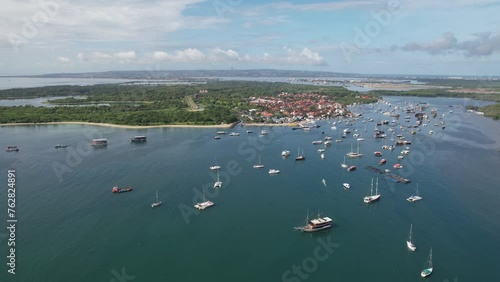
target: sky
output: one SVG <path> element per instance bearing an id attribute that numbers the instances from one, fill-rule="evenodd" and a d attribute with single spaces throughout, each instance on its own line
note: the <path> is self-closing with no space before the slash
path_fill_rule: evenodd
<path id="1" fill-rule="evenodd" d="M 3 0 L 0 15 L 0 75 L 11 75 L 128 70 L 255 69 L 284 69 L 369 74 L 448 75 L 500 76 L 500 1 L 486 0 L 340 0 L 334 1 L 312 0 L 290 1 L 237 0 Z"/>

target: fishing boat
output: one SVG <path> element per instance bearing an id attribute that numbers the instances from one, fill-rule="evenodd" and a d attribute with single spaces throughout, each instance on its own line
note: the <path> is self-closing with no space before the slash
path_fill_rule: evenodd
<path id="1" fill-rule="evenodd" d="M 431 275 L 433 271 L 432 258 L 432 247 L 430 250 L 430 253 L 426 262 L 424 266 L 424 268 L 421 272 L 421 277 L 427 277 Z"/>
<path id="2" fill-rule="evenodd" d="M 353 152 L 352 147 L 352 143 L 351 146 L 351 152 L 347 153 L 347 157 L 352 158 L 358 158 L 363 156 L 363 154 L 360 154 L 359 151 L 359 142 L 357 145 L 357 152 Z"/>
<path id="3" fill-rule="evenodd" d="M 416 246 L 413 244 L 412 239 L 412 225 L 411 223 L 410 228 L 409 235 L 407 241 L 406 241 L 408 249 L 412 251 L 415 251 L 416 250 Z"/>
<path id="4" fill-rule="evenodd" d="M 93 139 L 91 142 L 91 146 L 96 147 L 103 147 L 108 145 L 107 140 L 106 138 L 99 138 L 97 139 Z"/>
<path id="5" fill-rule="evenodd" d="M 261 164 L 261 158 L 259 153 L 259 163 L 254 165 L 253 164 L 253 168 L 260 169 L 260 168 L 264 168 L 264 166 L 265 165 Z"/>
<path id="6" fill-rule="evenodd" d="M 347 168 L 348 166 L 345 162 L 345 157 L 344 155 L 344 160 L 342 164 L 341 162 L 341 167 L 343 168 Z"/>
<path id="7" fill-rule="evenodd" d="M 350 184 L 348 183 L 343 183 L 344 188 L 346 189 L 350 189 Z"/>
<path id="8" fill-rule="evenodd" d="M 217 180 L 214 184 L 214 188 L 220 188 L 222 187 L 222 183 L 219 178 L 219 173 L 217 170 Z"/>
<path id="9" fill-rule="evenodd" d="M 378 193 L 378 179 L 377 177 L 376 188 L 375 196 L 373 193 L 373 179 L 372 179 L 370 192 L 370 196 L 365 196 L 363 199 L 365 203 L 371 203 L 375 201 L 379 200 L 379 199 L 381 195 L 379 194 Z"/>
<path id="10" fill-rule="evenodd" d="M 269 174 L 279 174 L 280 172 L 280 170 L 274 169 L 270 169 L 269 172 Z"/>
<path id="11" fill-rule="evenodd" d="M 151 206 L 152 208 L 157 207 L 162 204 L 162 202 L 158 200 L 158 192 L 156 189 L 156 201 L 151 204 Z"/>
<path id="12" fill-rule="evenodd" d="M 319 213 L 318 212 L 318 217 L 314 219 L 310 220 L 307 214 L 306 219 L 306 225 L 304 226 L 296 227 L 293 229 L 297 230 L 300 230 L 304 232 L 315 232 L 327 229 L 332 227 L 332 219 L 328 217 L 321 217 Z"/>
<path id="13" fill-rule="evenodd" d="M 291 154 L 290 151 L 286 150 L 283 150 L 281 154 L 281 156 L 286 157 L 290 155 Z"/>
<path id="14" fill-rule="evenodd" d="M 135 136 L 131 138 L 130 137 L 130 142 L 145 142 L 147 141 L 147 137 L 145 136 Z"/>
<path id="15" fill-rule="evenodd" d="M 120 193 L 129 192 L 133 190 L 131 187 L 121 188 L 117 187 L 119 186 L 114 186 L 112 189 L 112 193 Z"/>
<path id="16" fill-rule="evenodd" d="M 413 195 L 408 198 L 407 197 L 407 201 L 412 202 L 418 201 L 422 199 L 422 198 L 423 197 L 419 196 L 418 189 L 418 183 L 415 191 L 415 195 Z"/>
<path id="17" fill-rule="evenodd" d="M 58 144 L 54 147 L 57 149 L 61 148 L 65 148 L 68 146 L 66 145 Z"/>
<path id="18" fill-rule="evenodd" d="M 7 146 L 5 149 L 6 152 L 18 152 L 19 150 L 20 149 L 16 146 Z"/>
<path id="19" fill-rule="evenodd" d="M 214 205 L 214 203 L 210 201 L 207 201 L 205 197 L 205 195 L 203 192 L 203 202 L 198 203 L 194 205 L 194 207 L 200 210 L 203 210 L 210 207 Z"/>

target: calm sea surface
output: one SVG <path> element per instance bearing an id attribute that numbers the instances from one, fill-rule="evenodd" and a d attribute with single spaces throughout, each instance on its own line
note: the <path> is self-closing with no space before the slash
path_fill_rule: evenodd
<path id="1" fill-rule="evenodd" d="M 369 194 L 370 182 L 379 175 L 363 168 L 368 165 L 379 166 L 373 151 L 381 151 L 388 162 L 383 168 L 391 168 L 403 148 L 398 147 L 393 151 L 381 150 L 381 146 L 392 141 L 373 138 L 374 122 L 356 122 L 352 127 L 366 139 L 360 143 L 361 159 L 346 159 L 347 164 L 358 166 L 356 171 L 348 172 L 339 165 L 356 142 L 352 135 L 326 148 L 324 160 L 317 151 L 321 146 L 310 144 L 327 136 L 339 139 L 346 122 L 339 123 L 336 130 L 331 129 L 333 120 L 317 122 L 321 127 L 307 132 L 286 127 L 234 127 L 240 136 L 223 135 L 221 140 L 214 140 L 216 128 L 121 129 L 78 125 L 51 125 L 0 127 L 0 146 L 17 145 L 21 150 L 15 153 L 0 152 L 0 258 L 0 281 L 264 281 L 422 281 L 420 273 L 432 246 L 435 272 L 426 281 L 497 281 L 500 258 L 500 208 L 500 151 L 500 122 L 464 111 L 463 105 L 483 102 L 460 99 L 446 99 L 387 97 L 394 107 L 407 101 L 429 103 L 431 109 L 435 107 L 447 126 L 444 130 L 433 125 L 441 121 L 437 117 L 415 135 L 404 134 L 412 143 L 409 154 L 401 162 L 405 168 L 395 172 L 413 181 L 409 184 L 396 184 L 379 179 L 380 201 L 367 205 L 361 199 Z M 16 275 L 7 274 L 7 168 L 16 170 Z M 292 228 L 303 224 L 307 213 L 313 216 L 319 211 L 334 220 L 333 228 L 314 234 L 304 234 Z M 366 119 L 393 119 L 382 114 L 389 106 L 379 104 L 359 107 Z M 212 208 L 199 212 L 190 207 L 204 196 L 216 203 Z M 224 186 L 217 191 L 212 188 L 217 175 L 207 168 L 216 162 L 223 167 L 219 174 Z M 89 139 L 107 137 L 110 146 L 100 149 L 89 148 Z M 409 252 L 405 243 L 411 223 L 417 252 Z M 417 185 L 424 200 L 410 204 L 405 199 L 413 193 Z M 115 195 L 110 192 L 114 185 L 135 188 L 132 192 Z M 148 143 L 136 144 L 126 141 L 134 135 L 147 135 Z M 153 210 L 150 205 L 155 199 L 155 190 L 164 204 Z M 293 161 L 299 149 L 308 157 L 303 163 Z M 260 170 L 252 168 L 260 156 L 265 168 Z M 290 150 L 293 154 L 286 159 L 281 158 L 281 150 Z M 280 175 L 268 175 L 269 168 L 281 169 Z M 269 130 L 269 135 L 258 137 L 261 129 Z M 342 189 L 343 181 L 351 184 L 351 190 Z M 58 143 L 70 145 L 64 149 L 53 148 Z M 398 123 L 407 126 L 402 112 Z"/>

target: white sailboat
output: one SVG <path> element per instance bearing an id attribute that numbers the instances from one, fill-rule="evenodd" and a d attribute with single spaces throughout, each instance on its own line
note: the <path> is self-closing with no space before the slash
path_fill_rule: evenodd
<path id="1" fill-rule="evenodd" d="M 422 198 L 423 197 L 419 196 L 418 189 L 418 183 L 415 191 L 415 195 L 413 195 L 408 198 L 407 197 L 407 201 L 412 202 L 418 201 L 422 199 Z"/>
<path id="2" fill-rule="evenodd" d="M 217 160 L 215 157 L 215 165 L 210 166 L 209 169 L 212 170 L 220 170 L 221 168 L 222 167 L 217 164 Z"/>
<path id="3" fill-rule="evenodd" d="M 321 153 L 320 157 L 321 155 L 321 159 L 324 159 L 325 157 L 324 153 Z"/>
<path id="4" fill-rule="evenodd" d="M 353 152 L 352 147 L 352 142 L 351 145 L 351 152 L 347 153 L 347 157 L 352 158 L 358 158 L 364 155 L 362 154 L 360 154 L 359 151 L 359 141 L 357 144 L 357 152 Z"/>
<path id="5" fill-rule="evenodd" d="M 258 168 L 256 169 L 263 168 L 264 168 L 264 166 L 261 162 L 261 158 L 259 153 L 259 163 L 254 165 L 253 164 L 253 168 Z"/>
<path id="6" fill-rule="evenodd" d="M 431 247 L 429 256 L 424 266 L 424 268 L 421 272 L 421 277 L 427 277 L 431 275 L 433 270 L 432 259 L 432 249 Z"/>
<path id="7" fill-rule="evenodd" d="M 300 154 L 300 150 L 298 148 L 298 153 L 296 158 L 295 159 L 296 161 L 305 160 L 305 157 L 302 150 L 302 154 Z"/>
<path id="8" fill-rule="evenodd" d="M 413 244 L 412 239 L 412 225 L 411 223 L 410 228 L 409 235 L 407 241 L 406 241 L 408 249 L 412 251 L 415 251 L 416 250 L 416 246 Z"/>
<path id="9" fill-rule="evenodd" d="M 157 207 L 162 204 L 162 202 L 158 200 L 158 192 L 156 189 L 156 201 L 151 204 L 151 206 L 152 208 Z"/>
<path id="10" fill-rule="evenodd" d="M 322 182 L 325 187 L 327 187 L 326 180 L 324 179 L 322 179 Z"/>
<path id="11" fill-rule="evenodd" d="M 345 157 L 344 155 L 344 160 L 342 164 L 341 162 L 341 167 L 343 168 L 347 168 L 348 166 L 345 162 Z"/>
<path id="12" fill-rule="evenodd" d="M 376 192 L 374 196 L 373 193 L 373 178 L 371 184 L 370 196 L 365 196 L 363 200 L 364 200 L 365 203 L 370 203 L 376 201 L 380 198 L 380 196 L 382 195 L 378 194 L 378 179 L 377 177 L 376 188 Z"/>
<path id="13" fill-rule="evenodd" d="M 217 172 L 217 180 L 214 184 L 214 188 L 220 188 L 222 187 L 222 183 L 219 178 L 219 172 Z"/>

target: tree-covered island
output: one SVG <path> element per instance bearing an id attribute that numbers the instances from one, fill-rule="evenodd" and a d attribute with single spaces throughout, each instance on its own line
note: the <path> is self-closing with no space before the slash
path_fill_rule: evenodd
<path id="1" fill-rule="evenodd" d="M 371 103 L 377 101 L 378 96 L 370 94 L 362 94 L 348 90 L 343 87 L 295 84 L 276 82 L 222 81 L 210 81 L 205 83 L 185 85 L 150 85 L 116 84 L 85 86 L 54 86 L 20 89 L 12 89 L 0 91 L 0 99 L 48 97 L 51 107 L 18 106 L 10 107 L 0 107 L 0 124 L 13 123 L 84 122 L 145 126 L 154 125 L 212 125 L 229 124 L 239 121 L 257 123 L 288 123 L 302 120 L 307 117 L 324 118 L 347 114 L 345 106 L 356 103 Z M 56 96 L 65 98 L 49 99 Z"/>

